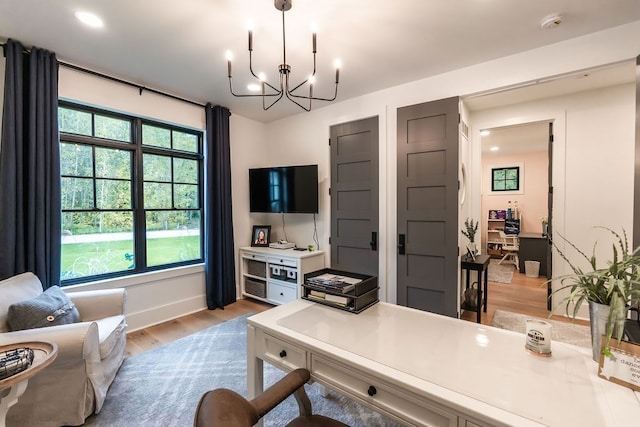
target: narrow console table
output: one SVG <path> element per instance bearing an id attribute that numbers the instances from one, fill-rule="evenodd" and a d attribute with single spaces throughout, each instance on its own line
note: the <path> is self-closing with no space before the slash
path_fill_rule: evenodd
<path id="1" fill-rule="evenodd" d="M 302 296 L 302 286 L 305 274 L 322 269 L 325 265 L 323 251 L 299 251 L 291 249 L 277 249 L 266 247 L 244 247 L 239 249 L 240 259 L 241 283 L 241 295 L 277 305 L 291 301 Z"/>
<path id="2" fill-rule="evenodd" d="M 464 310 L 475 311 L 477 314 L 477 323 L 481 323 L 481 313 L 483 309 L 486 314 L 487 309 L 488 287 L 488 267 L 491 258 L 490 255 L 477 255 L 474 260 L 464 255 L 461 259 L 461 269 L 466 271 L 466 289 L 469 289 L 471 285 L 470 278 L 470 271 L 476 271 L 477 273 L 478 284 L 477 293 L 477 303 L 475 307 L 464 303 L 461 308 Z"/>
<path id="3" fill-rule="evenodd" d="M 247 318 L 247 378 L 249 399 L 263 392 L 263 360 L 288 372 L 299 367 L 309 369 L 313 380 L 405 425 L 418 426 L 476 427 L 495 426 L 622 426 L 640 418 L 640 394 L 597 377 L 598 364 L 592 360 L 591 350 L 553 341 L 551 357 L 538 357 L 525 351 L 525 335 L 409 308 L 381 302 L 357 315 L 304 300 L 296 300 Z"/>

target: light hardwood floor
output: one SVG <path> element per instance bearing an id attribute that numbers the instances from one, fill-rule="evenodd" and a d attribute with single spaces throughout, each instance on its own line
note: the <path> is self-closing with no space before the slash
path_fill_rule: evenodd
<path id="1" fill-rule="evenodd" d="M 126 356 L 132 356 L 168 343 L 206 328 L 248 313 L 256 313 L 269 309 L 272 305 L 249 299 L 243 299 L 227 306 L 224 310 L 205 310 L 157 325 L 130 333 L 127 338 Z M 547 291 L 545 286 L 541 286 L 544 282 L 545 278 L 531 278 L 516 271 L 510 284 L 488 282 L 488 302 L 487 313 L 482 313 L 482 324 L 490 325 L 497 309 L 507 311 L 545 318 L 549 315 L 546 306 Z M 476 312 L 462 312 L 461 319 L 475 322 Z M 554 320 L 571 321 L 563 316 L 553 316 Z M 587 325 L 587 321 L 575 320 L 574 322 Z"/>

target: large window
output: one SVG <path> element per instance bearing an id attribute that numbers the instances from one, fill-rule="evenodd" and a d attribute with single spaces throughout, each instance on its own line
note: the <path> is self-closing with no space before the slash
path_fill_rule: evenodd
<path id="1" fill-rule="evenodd" d="M 63 285 L 193 263 L 201 262 L 203 257 L 202 226 L 203 169 L 201 132 L 69 103 L 60 102 L 59 111 L 61 166 L 62 241 L 61 278 Z"/>

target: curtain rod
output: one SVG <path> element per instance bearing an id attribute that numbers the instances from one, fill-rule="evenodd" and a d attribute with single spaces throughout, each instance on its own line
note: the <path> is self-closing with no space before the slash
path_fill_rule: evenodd
<path id="1" fill-rule="evenodd" d="M 147 91 L 159 95 L 196 106 L 201 107 L 205 107 L 205 105 L 197 102 L 151 88 L 150 88 L 108 75 L 72 64 L 61 61 L 58 60 L 58 64 L 65 67 L 88 74 L 136 88 L 139 90 L 139 94 L 142 95 L 143 91 Z M 6 43 L 1 43 L 0 45 L 3 49 L 6 47 Z M 24 49 L 24 53 L 29 53 L 29 49 Z"/>

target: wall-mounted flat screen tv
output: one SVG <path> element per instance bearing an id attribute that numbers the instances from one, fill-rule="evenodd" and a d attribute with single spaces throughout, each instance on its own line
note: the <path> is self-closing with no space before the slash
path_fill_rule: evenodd
<path id="1" fill-rule="evenodd" d="M 318 165 L 304 165 L 302 166 L 289 166 L 249 169 L 250 201 L 250 211 L 264 213 L 318 213 Z"/>

